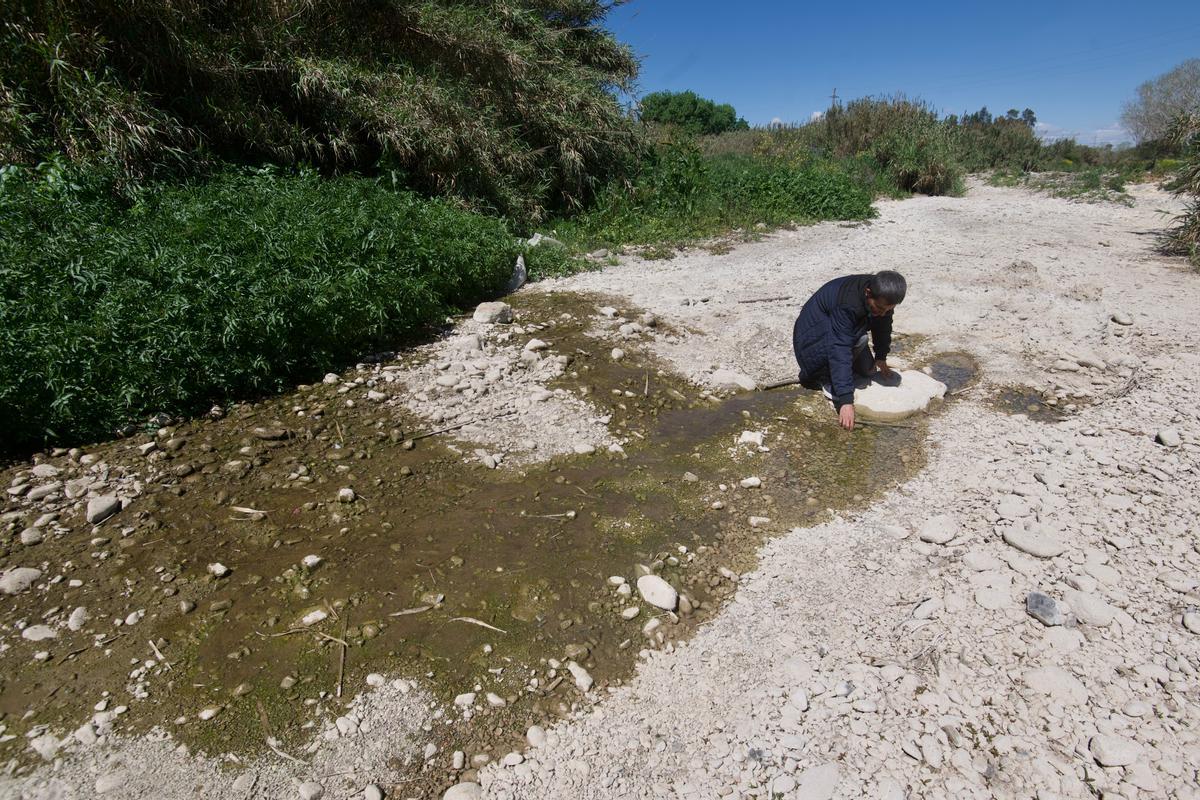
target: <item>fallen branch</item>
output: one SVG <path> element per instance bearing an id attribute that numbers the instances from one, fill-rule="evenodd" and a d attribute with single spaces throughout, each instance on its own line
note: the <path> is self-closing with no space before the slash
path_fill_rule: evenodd
<path id="1" fill-rule="evenodd" d="M 349 614 L 347 614 L 343 620 L 343 625 L 342 640 L 340 640 L 341 648 L 339 660 L 338 673 L 336 692 L 336 697 L 340 698 L 342 695 L 344 672 L 348 646 L 345 640 L 348 627 Z M 326 637 L 332 640 L 333 637 Z"/>
<path id="2" fill-rule="evenodd" d="M 778 296 L 774 297 L 756 298 L 741 300 L 736 301 L 741 304 L 745 304 L 767 302 L 776 302 L 794 299 L 792 296 Z"/>
<path id="3" fill-rule="evenodd" d="M 513 410 L 488 418 L 479 418 L 460 423 L 440 429 L 417 435 L 408 440 L 413 442 L 459 429 L 466 426 L 480 422 L 488 422 L 496 420 L 516 414 L 517 410 Z"/>
<path id="4" fill-rule="evenodd" d="M 160 661 L 165 664 L 168 670 L 172 670 L 172 666 L 152 640 L 147 642 L 148 643 Z"/>
<path id="5" fill-rule="evenodd" d="M 792 378 L 762 386 L 760 390 L 765 391 L 792 385 L 796 385 L 800 383 L 799 378 Z"/>
<path id="6" fill-rule="evenodd" d="M 415 607 L 406 609 L 389 614 L 389 616 L 394 617 L 413 615 L 425 612 L 433 608 L 434 607 L 430 605 Z"/>
<path id="7" fill-rule="evenodd" d="M 494 626 L 472 617 L 456 617 L 450 619 L 451 622 L 465 622 L 477 625 L 503 634 L 507 634 L 507 631 Z"/>
<path id="8" fill-rule="evenodd" d="M 279 748 L 272 737 L 267 740 L 268 747 L 279 756 L 298 764 L 308 766 L 309 762 L 304 761 L 285 752 Z"/>

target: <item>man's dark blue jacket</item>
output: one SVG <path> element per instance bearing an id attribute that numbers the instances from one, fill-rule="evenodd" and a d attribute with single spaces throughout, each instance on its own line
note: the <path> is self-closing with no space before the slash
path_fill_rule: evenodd
<path id="1" fill-rule="evenodd" d="M 855 384 L 853 370 L 853 348 L 862 335 L 870 330 L 875 352 L 875 359 L 883 360 L 890 351 L 893 312 L 877 317 L 871 317 L 864 292 L 872 278 L 870 274 L 842 276 L 826 283 L 805 303 L 794 325 L 793 342 L 795 354 L 805 380 L 828 379 L 832 385 L 833 401 L 837 407 L 853 403 Z"/>

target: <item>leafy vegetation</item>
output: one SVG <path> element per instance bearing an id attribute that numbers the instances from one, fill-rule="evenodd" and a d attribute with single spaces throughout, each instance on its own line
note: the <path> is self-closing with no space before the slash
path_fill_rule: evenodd
<path id="1" fill-rule="evenodd" d="M 759 223 L 773 227 L 794 221 L 829 219 L 863 219 L 874 215 L 872 190 L 858 182 L 853 173 L 835 162 L 804 157 L 794 160 L 733 155 L 705 157 L 696 146 L 687 140 L 665 144 L 651 152 L 632 187 L 610 186 L 587 212 L 560 222 L 555 229 L 564 241 L 579 249 L 627 244 L 677 243 L 708 237 L 735 228 L 746 228 Z"/>
<path id="2" fill-rule="evenodd" d="M 691 135 L 714 135 L 733 130 L 744 130 L 749 128 L 748 122 L 737 116 L 734 108 L 727 104 L 718 105 L 714 101 L 701 97 L 690 91 L 676 93 L 663 91 L 649 94 L 642 98 L 640 105 L 640 119 L 645 122 L 677 126 Z"/>
<path id="3" fill-rule="evenodd" d="M 488 297 L 507 281 L 519 246 L 502 221 L 470 213 L 393 188 L 391 179 L 331 178 L 275 170 L 233 171 L 183 185 L 143 185 L 132 199 L 121 200 L 95 175 L 49 165 L 40 173 L 8 167 L 0 175 L 0 399 L 8 444 L 15 447 L 107 436 L 129 420 L 157 412 L 187 413 L 205 409 L 209 403 L 275 391 L 296 380 L 309 380 L 377 348 L 387 348 L 442 318 L 446 311 Z"/>
<path id="4" fill-rule="evenodd" d="M 325 171 L 396 169 L 408 186 L 428 195 L 452 196 L 472 205 L 536 222 L 549 211 L 580 206 L 602 185 L 633 167 L 641 140 L 611 89 L 629 90 L 638 66 L 633 54 L 601 27 L 610 5 L 602 0 L 507 0 L 501 3 L 462 3 L 444 0 L 409 3 L 285 0 L 208 3 L 202 0 L 57 3 L 17 0 L 7 4 L 0 36 L 0 163 L 34 164 L 59 151 L 72 162 L 108 166 L 127 180 L 210 167 L 220 161 L 313 165 Z"/>
<path id="5" fill-rule="evenodd" d="M 1177 173 L 1167 186 L 1169 190 L 1184 197 L 1187 203 L 1184 213 L 1177 217 L 1170 228 L 1165 232 L 1162 243 L 1164 251 L 1170 254 L 1186 256 L 1194 266 L 1200 267 L 1200 112 L 1178 116 L 1167 132 L 1167 137 L 1181 148 L 1184 157 Z"/>

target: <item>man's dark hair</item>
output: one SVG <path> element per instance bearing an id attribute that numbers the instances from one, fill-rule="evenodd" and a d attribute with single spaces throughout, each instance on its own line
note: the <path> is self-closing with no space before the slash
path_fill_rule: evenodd
<path id="1" fill-rule="evenodd" d="M 906 294 L 906 279 L 896 271 L 885 270 L 879 272 L 872 276 L 868 284 L 872 296 L 887 303 L 898 305 L 903 302 Z"/>

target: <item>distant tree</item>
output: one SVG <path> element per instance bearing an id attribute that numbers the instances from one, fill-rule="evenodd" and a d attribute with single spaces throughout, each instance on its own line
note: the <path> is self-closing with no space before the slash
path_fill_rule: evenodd
<path id="1" fill-rule="evenodd" d="M 743 119 L 738 117 L 734 108 L 728 104 L 717 104 L 690 91 L 676 93 L 664 91 L 647 94 L 641 101 L 641 117 L 644 121 L 676 125 L 693 134 L 717 134 L 732 130 L 747 129 L 750 125 Z"/>
<path id="2" fill-rule="evenodd" d="M 1008 120 L 1017 121 L 1020 115 L 1016 108 L 1010 108 L 1006 113 L 1006 117 Z"/>
<path id="3" fill-rule="evenodd" d="M 1137 90 L 1137 98 L 1124 106 L 1120 120 L 1139 143 L 1163 138 L 1168 132 L 1172 121 L 1183 115 L 1200 112 L 1200 59 L 1194 58 L 1183 62 L 1170 71 L 1140 85 Z"/>
<path id="4" fill-rule="evenodd" d="M 1036 127 L 1037 120 L 1035 112 L 1029 108 L 1025 108 L 1021 114 L 1021 121 L 1031 129 Z"/>

